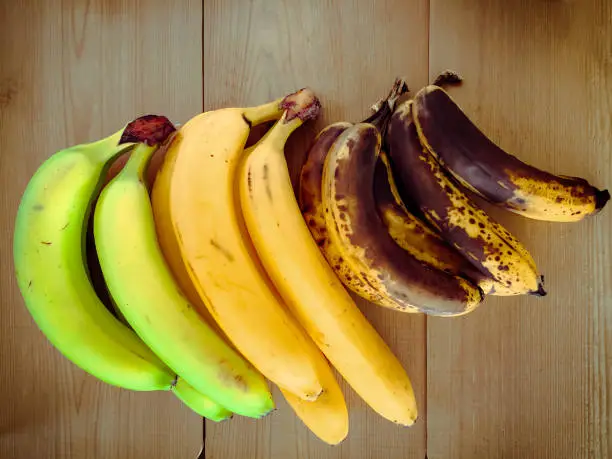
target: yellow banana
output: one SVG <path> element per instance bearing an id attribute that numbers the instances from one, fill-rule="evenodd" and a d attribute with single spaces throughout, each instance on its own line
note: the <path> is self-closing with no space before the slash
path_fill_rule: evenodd
<path id="1" fill-rule="evenodd" d="M 305 121 L 318 116 L 319 102 L 311 91 L 304 90 L 282 117 L 245 159 L 238 181 L 242 208 L 249 233 L 264 266 L 287 305 L 322 351 L 359 395 L 375 410 L 384 417 L 402 425 L 412 425 L 417 417 L 416 402 L 410 381 L 400 363 L 357 307 L 321 253 L 302 216 L 294 194 L 284 154 L 284 144 L 290 134 Z"/>
<path id="2" fill-rule="evenodd" d="M 314 400 L 323 389 L 307 347 L 312 345 L 305 333 L 286 310 L 276 291 L 271 288 L 266 274 L 254 254 L 240 211 L 236 186 L 236 169 L 243 155 L 243 150 L 252 125 L 279 118 L 288 99 L 284 98 L 258 107 L 221 109 L 197 115 L 181 127 L 168 151 L 153 188 L 153 208 L 160 244 L 167 260 L 181 288 L 197 307 L 204 306 L 233 345 L 258 369 L 275 384 L 303 399 Z"/>
<path id="3" fill-rule="evenodd" d="M 348 434 L 349 425 L 348 412 L 344 396 L 332 370 L 320 351 L 313 345 L 311 349 L 316 366 L 317 374 L 324 390 L 315 401 L 306 401 L 281 388 L 283 395 L 296 414 L 309 429 L 319 438 L 329 444 L 334 445 L 340 443 Z"/>

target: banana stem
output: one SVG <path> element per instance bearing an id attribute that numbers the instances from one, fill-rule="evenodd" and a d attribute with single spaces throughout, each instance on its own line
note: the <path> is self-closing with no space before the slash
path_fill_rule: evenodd
<path id="1" fill-rule="evenodd" d="M 152 145 L 152 146 L 142 143 L 140 143 L 134 148 L 126 165 L 119 175 L 122 176 L 131 176 L 136 175 L 140 181 L 144 183 L 144 177 L 151 158 L 157 149 L 159 145 Z"/>
<path id="2" fill-rule="evenodd" d="M 110 161 L 134 147 L 133 143 L 119 143 L 120 139 L 125 129 L 122 129 L 104 138 L 87 145 L 86 154 L 90 159 L 98 164 L 110 164 Z M 80 146 L 75 147 L 79 148 Z"/>
<path id="3" fill-rule="evenodd" d="M 437 76 L 434 80 L 432 84 L 436 86 L 443 87 L 443 88 L 451 86 L 456 86 L 461 84 L 463 80 L 461 76 L 457 73 L 453 71 L 449 70 L 445 70 Z"/>
<path id="4" fill-rule="evenodd" d="M 303 122 L 317 117 L 320 111 L 320 102 L 313 92 L 310 88 L 303 88 L 283 98 L 260 106 L 247 108 L 243 110 L 243 118 L 252 125 L 256 125 L 268 121 L 277 120 L 282 117 L 285 124 L 297 117 Z"/>
<path id="5" fill-rule="evenodd" d="M 253 149 L 264 142 L 269 144 L 280 151 L 284 151 L 284 147 L 290 135 L 305 122 L 298 117 L 292 119 L 287 122 L 287 113 L 284 113 L 282 117 L 264 136 L 257 144 L 252 147 Z"/>
<path id="6" fill-rule="evenodd" d="M 377 102 L 373 107 L 376 111 L 362 122 L 372 124 L 378 128 L 382 135 L 385 131 L 389 120 L 395 108 L 395 106 L 399 98 L 404 94 L 409 91 L 409 89 L 403 78 L 397 78 L 390 92 L 387 97 Z"/>
<path id="7" fill-rule="evenodd" d="M 259 106 L 246 108 L 243 111 L 243 116 L 248 123 L 252 126 L 279 119 L 282 115 L 284 110 L 281 105 L 283 98 L 281 98 L 276 100 Z"/>

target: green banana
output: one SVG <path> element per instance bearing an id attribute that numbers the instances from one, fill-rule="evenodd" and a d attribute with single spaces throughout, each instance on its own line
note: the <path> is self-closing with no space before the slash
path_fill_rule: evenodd
<path id="1" fill-rule="evenodd" d="M 231 418 L 232 412 L 226 409 L 208 397 L 204 396 L 190 385 L 183 378 L 178 378 L 176 385 L 173 386 L 172 391 L 176 397 L 194 412 L 210 420 L 217 422 Z"/>
<path id="2" fill-rule="evenodd" d="M 106 170 L 113 159 L 133 146 L 131 143 L 119 145 L 123 130 L 96 142 L 74 146 L 57 152 L 40 167 L 29 182 L 22 198 L 17 214 L 14 233 L 14 260 L 17 282 L 29 312 L 42 332 L 63 355 L 83 370 L 109 384 L 129 389 L 145 391 L 170 389 L 176 377 L 136 335 L 111 314 L 97 296 L 90 280 L 85 260 L 85 236 L 92 203 L 98 194 Z"/>
<path id="3" fill-rule="evenodd" d="M 264 378 L 211 329 L 185 297 L 175 282 L 158 244 L 150 199 L 144 181 L 144 175 L 149 161 L 157 146 L 138 144 L 125 167 L 105 188 L 99 198 L 94 217 L 94 237 L 102 271 L 112 297 L 134 330 L 149 347 L 184 380 L 197 391 L 237 414 L 256 418 L 265 415 L 275 406 Z"/>

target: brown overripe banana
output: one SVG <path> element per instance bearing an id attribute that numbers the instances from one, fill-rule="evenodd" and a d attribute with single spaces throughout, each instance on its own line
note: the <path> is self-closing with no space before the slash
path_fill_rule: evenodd
<path id="1" fill-rule="evenodd" d="M 408 196 L 416 202 L 430 224 L 435 227 L 446 241 L 450 243 L 486 276 L 493 278 L 501 286 L 517 294 L 529 293 L 542 296 L 546 294 L 541 277 L 538 273 L 534 260 L 525 247 L 503 227 L 492 219 L 463 193 L 456 183 L 446 174 L 438 161 L 420 142 L 415 124 L 412 118 L 412 101 L 407 101 L 398 107 L 390 121 L 386 137 L 389 149 L 389 155 L 401 195 Z"/>
<path id="2" fill-rule="evenodd" d="M 432 267 L 450 274 L 461 276 L 473 281 L 482 289 L 485 294 L 502 295 L 509 295 L 514 294 L 511 290 L 505 289 L 491 278 L 486 276 L 472 265 L 469 261 L 443 239 L 434 229 L 430 227 L 413 207 L 411 202 L 408 206 L 401 198 L 395 182 L 388 157 L 385 151 L 381 151 L 379 160 L 376 166 L 374 181 L 374 193 L 378 212 L 389 233 L 396 243 L 418 260 Z"/>
<path id="3" fill-rule="evenodd" d="M 448 316 L 467 313 L 480 304 L 483 298 L 481 290 L 464 278 L 450 275 L 426 265 L 396 244 L 378 214 L 373 192 L 375 167 L 378 160 L 381 144 L 381 132 L 392 111 L 393 103 L 385 103 L 369 122 L 359 123 L 345 130 L 332 145 L 325 160 L 322 182 L 322 198 L 328 238 L 336 244 L 348 269 L 349 276 L 360 274 L 372 287 L 398 310 Z M 369 300 L 375 302 L 365 291 L 355 289 L 356 293 Z M 337 269 L 337 274 L 342 277 L 346 271 Z"/>
<path id="4" fill-rule="evenodd" d="M 412 108 L 412 113 L 421 142 L 462 185 L 491 202 L 518 214 L 534 219 L 561 222 L 573 222 L 598 213 L 610 199 L 609 190 L 599 190 L 583 178 L 554 175 L 525 163 L 503 150 L 488 138 L 468 117 L 442 87 L 430 84 L 416 94 Z"/>
<path id="5" fill-rule="evenodd" d="M 347 122 L 337 122 L 326 127 L 318 134 L 308 153 L 307 159 L 301 171 L 299 193 L 299 199 L 301 211 L 313 237 L 330 265 L 344 284 L 352 291 L 361 292 L 375 303 L 391 308 L 395 307 L 395 301 L 390 301 L 368 282 L 366 277 L 360 272 L 355 272 L 345 261 L 340 246 L 328 236 L 325 220 L 325 211 L 322 201 L 321 188 L 324 164 L 329 149 L 336 139 L 347 129 L 353 125 Z"/>

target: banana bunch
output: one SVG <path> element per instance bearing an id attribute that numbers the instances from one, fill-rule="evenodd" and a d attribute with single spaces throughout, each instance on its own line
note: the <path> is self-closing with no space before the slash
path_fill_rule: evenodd
<path id="1" fill-rule="evenodd" d="M 477 129 L 441 86 L 459 82 L 457 74 L 447 72 L 437 79 L 435 84 L 421 89 L 414 97 L 396 106 L 397 100 L 406 90 L 405 83 L 398 79 L 389 95 L 374 106 L 375 113 L 361 123 L 336 122 L 323 129 L 313 142 L 301 172 L 299 194 L 301 211 L 313 237 L 329 264 L 347 288 L 377 305 L 406 312 L 421 312 L 432 315 L 447 316 L 466 314 L 479 305 L 485 295 L 507 296 L 525 294 L 545 296 L 543 280 L 529 251 L 505 228 L 489 216 L 466 193 L 473 192 L 502 207 L 530 218 L 553 221 L 576 221 L 600 211 L 609 199 L 609 191 L 596 189 L 584 179 L 550 174 L 532 167 L 504 152 Z"/>
<path id="2" fill-rule="evenodd" d="M 86 251 L 87 231 L 92 211 L 108 168 L 115 158 L 131 150 L 153 150 L 171 134 L 174 128 L 165 117 L 145 115 L 114 134 L 96 142 L 74 146 L 55 153 L 35 173 L 24 192 L 16 217 L 14 243 L 14 262 L 17 282 L 29 311 L 42 332 L 63 355 L 85 371 L 109 384 L 136 391 L 170 390 L 196 412 L 213 420 L 226 419 L 231 413 L 177 375 L 167 362 L 142 341 L 141 336 L 114 315 L 111 308 L 101 300 L 95 289 L 95 281 L 90 274 Z M 135 248 L 125 244 L 122 233 L 138 223 L 134 219 L 137 215 L 117 215 L 109 219 L 122 225 L 121 232 L 110 235 L 126 254 Z M 129 278 L 123 283 L 129 287 L 131 282 L 143 281 L 154 284 L 154 279 Z M 165 336 L 159 335 L 157 341 L 172 346 Z M 113 288 L 110 293 L 115 300 L 117 291 Z M 244 391 L 240 388 L 234 395 L 240 395 Z M 139 261 L 146 266 L 147 258 Z M 270 397 L 266 391 L 263 398 Z M 101 261 L 108 262 L 103 255 Z"/>
<path id="3" fill-rule="evenodd" d="M 465 314 L 477 307 L 483 300 L 483 291 L 477 282 L 483 275 L 471 279 L 463 275 L 464 260 L 449 247 L 430 229 L 406 208 L 400 199 L 392 175 L 388 174 L 386 155 L 381 151 L 382 135 L 394 110 L 396 101 L 407 89 L 403 80 L 397 80 L 389 95 L 379 107 L 375 114 L 360 124 L 336 123 L 324 129 L 314 141 L 302 170 L 299 195 L 303 216 L 323 254 L 345 286 L 362 297 L 376 304 L 405 312 L 422 312 L 433 315 L 450 316 Z"/>
<path id="4" fill-rule="evenodd" d="M 359 309 L 321 253 L 302 216 L 294 193 L 284 153 L 284 146 L 290 134 L 306 121 L 317 116 L 320 109 L 319 101 L 310 90 L 303 90 L 286 98 L 281 105 L 284 109 L 281 117 L 260 142 L 248 150 L 238 170 L 236 186 L 245 226 L 255 251 L 253 255 L 259 260 L 269 279 L 269 287 L 278 293 L 285 306 L 300 323 L 321 351 L 355 391 L 380 415 L 400 425 L 411 425 L 416 421 L 417 409 L 411 382 L 400 363 Z"/>
<path id="5" fill-rule="evenodd" d="M 197 115 L 177 130 L 165 117 L 151 115 L 139 118 L 106 139 L 65 149 L 52 156 L 35 174 L 24 193 L 16 223 L 14 255 L 18 282 L 27 306 L 41 330 L 64 356 L 98 379 L 126 389 L 170 391 L 195 412 L 217 422 L 236 414 L 260 419 L 275 407 L 265 378 L 277 385 L 296 415 L 323 441 L 336 445 L 348 435 L 348 410 L 330 361 L 376 412 L 397 423 L 410 426 L 416 418 L 416 405 L 411 383 L 400 363 L 358 309 L 312 240 L 295 199 L 284 157 L 284 145 L 291 132 L 320 113 L 320 102 L 308 88 L 257 107 L 219 109 Z M 244 148 L 252 126 L 276 120 L 274 127 L 255 146 Z M 164 156 L 158 172 L 151 169 L 151 158 L 161 150 Z M 287 248 L 298 245 L 304 253 L 295 259 Z"/>
<path id="6" fill-rule="evenodd" d="M 270 381 L 277 385 L 296 413 L 315 434 L 328 443 L 339 443 L 348 433 L 348 414 L 345 401 L 338 383 L 325 358 L 285 303 L 259 258 L 255 247 L 257 243 L 248 232 L 240 199 L 240 183 L 246 159 L 274 139 L 272 145 L 282 156 L 284 143 L 269 135 L 249 150 L 244 149 L 251 127 L 272 120 L 279 120 L 298 109 L 301 117 L 318 114 L 318 102 L 309 90 L 303 90 L 283 98 L 257 107 L 221 109 L 201 114 L 193 118 L 180 128 L 168 150 L 153 187 L 152 203 L 159 243 L 178 284 L 189 300 L 200 313 L 214 321 L 227 341 Z M 258 179 L 248 177 L 249 186 L 256 184 Z"/>
<path id="7" fill-rule="evenodd" d="M 169 391 L 198 414 L 217 422 L 238 415 L 261 419 L 275 406 L 266 379 L 276 385 L 296 414 L 313 433 L 328 444 L 339 444 L 348 434 L 348 410 L 332 366 L 373 410 L 396 424 L 410 426 L 417 420 L 417 407 L 411 382 L 404 368 L 353 301 L 349 291 L 388 309 L 441 316 L 458 316 L 476 309 L 487 295 L 545 294 L 542 278 L 529 251 L 469 198 L 466 189 L 514 212 L 536 219 L 574 221 L 599 212 L 610 196 L 583 180 L 541 172 L 500 150 L 479 131 L 439 85 L 428 86 L 398 105 L 407 88 L 400 78 L 370 117 L 359 123 L 338 122 L 325 127 L 314 140 L 301 171 L 299 189 L 294 194 L 284 150 L 291 133 L 320 114 L 320 102 L 308 87 L 260 106 L 218 109 L 196 115 L 177 130 L 166 117 L 147 114 L 106 138 L 58 151 L 37 170 L 24 192 L 15 223 L 14 258 L 17 281 L 27 307 L 42 332 L 65 357 L 96 378 L 121 388 L 139 391 Z M 245 148 L 252 127 L 272 120 L 275 124 L 251 147 Z M 151 165 L 152 156 L 160 157 L 159 170 Z"/>

